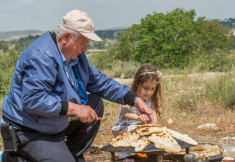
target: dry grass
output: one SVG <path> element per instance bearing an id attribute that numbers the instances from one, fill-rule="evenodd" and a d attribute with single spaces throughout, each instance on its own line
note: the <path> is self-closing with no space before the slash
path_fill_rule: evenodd
<path id="1" fill-rule="evenodd" d="M 160 124 L 169 128 L 177 131 L 181 133 L 186 133 L 194 139 L 200 142 L 209 142 L 219 144 L 223 146 L 228 145 L 235 145 L 235 140 L 223 139 L 221 138 L 228 137 L 235 137 L 235 111 L 230 110 L 223 107 L 217 104 L 212 102 L 205 98 L 205 84 L 209 82 L 213 82 L 215 76 L 207 77 L 203 75 L 197 75 L 195 76 L 188 76 L 166 77 L 162 79 L 163 86 L 164 106 L 164 110 L 161 119 Z M 98 135 L 92 145 L 106 145 L 111 137 L 113 136 L 111 131 L 112 127 L 118 116 L 120 105 L 106 101 L 105 102 L 105 113 L 109 112 L 111 114 L 108 120 L 102 123 Z M 201 125 L 207 123 L 215 123 L 217 128 L 211 129 L 205 129 L 201 130 L 197 128 L 200 124 Z M 169 119 L 173 119 L 173 124 L 168 124 Z"/>

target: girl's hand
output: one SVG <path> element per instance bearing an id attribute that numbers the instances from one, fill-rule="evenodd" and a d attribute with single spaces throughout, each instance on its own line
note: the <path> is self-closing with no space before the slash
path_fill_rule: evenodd
<path id="1" fill-rule="evenodd" d="M 150 118 L 145 114 L 140 114 L 142 115 L 138 116 L 138 120 L 144 122 L 142 123 L 147 124 L 150 120 Z"/>
<path id="2" fill-rule="evenodd" d="M 151 108 L 147 106 L 145 102 L 139 97 L 137 97 L 135 101 L 135 105 L 134 105 L 138 110 L 140 113 L 145 114 L 148 116 L 149 120 L 147 123 L 149 124 L 153 124 L 154 122 L 153 112 Z"/>
<path id="3" fill-rule="evenodd" d="M 162 75 L 163 74 L 159 71 L 156 71 L 157 78 L 160 79 L 161 79 Z"/>

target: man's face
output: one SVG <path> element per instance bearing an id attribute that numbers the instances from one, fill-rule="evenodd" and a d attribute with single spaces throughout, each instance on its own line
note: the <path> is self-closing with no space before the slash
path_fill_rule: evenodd
<path id="1" fill-rule="evenodd" d="M 80 54 L 87 51 L 88 45 L 90 41 L 89 39 L 80 34 L 77 38 L 76 40 L 75 40 L 70 37 L 67 42 L 64 46 L 63 50 L 62 51 L 68 61 L 73 60 Z"/>

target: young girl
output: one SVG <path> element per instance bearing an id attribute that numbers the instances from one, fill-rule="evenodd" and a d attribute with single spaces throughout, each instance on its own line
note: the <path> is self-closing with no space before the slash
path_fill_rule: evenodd
<path id="1" fill-rule="evenodd" d="M 158 121 L 160 116 L 160 111 L 159 111 L 161 103 L 162 96 L 161 93 L 161 84 L 160 82 L 161 74 L 158 70 L 157 72 L 155 67 L 150 65 L 145 65 L 141 67 L 140 67 L 136 73 L 134 79 L 133 83 L 131 87 L 132 92 L 139 96 L 151 109 L 152 107 L 154 118 L 154 123 L 155 125 Z M 113 127 L 112 130 L 113 135 L 117 135 L 122 131 L 126 131 L 132 128 L 132 126 L 136 125 L 140 125 L 148 123 L 149 119 L 147 115 L 145 114 L 140 114 L 136 108 L 132 106 L 133 107 L 131 107 L 127 105 L 122 105 L 119 114 L 118 118 Z M 129 154 L 130 155 L 123 153 L 119 153 L 119 159 L 125 158 L 126 157 L 131 155 Z"/>

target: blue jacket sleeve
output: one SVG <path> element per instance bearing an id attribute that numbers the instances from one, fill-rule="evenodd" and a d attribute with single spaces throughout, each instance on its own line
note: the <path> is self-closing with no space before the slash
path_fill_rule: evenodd
<path id="1" fill-rule="evenodd" d="M 88 80 L 87 90 L 91 93 L 97 94 L 98 95 L 107 100 L 121 104 L 124 104 L 124 98 L 126 94 L 130 91 L 131 91 L 129 87 L 125 85 L 122 85 L 118 82 L 111 78 L 108 78 L 105 74 L 100 71 L 96 70 L 90 63 L 88 59 L 89 68 L 88 66 L 89 74 L 89 82 Z"/>
<path id="2" fill-rule="evenodd" d="M 57 71 L 56 68 L 55 63 L 53 63 L 52 59 L 40 52 L 35 52 L 35 51 L 30 54 L 26 56 L 30 57 L 26 59 L 21 59 L 24 60 L 22 64 L 24 76 L 22 86 L 23 108 L 29 113 L 36 115 L 47 117 L 58 116 L 60 112 L 61 108 L 61 104 L 60 101 L 61 99 L 52 92 L 52 88 L 56 80 Z"/>

